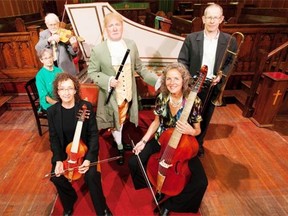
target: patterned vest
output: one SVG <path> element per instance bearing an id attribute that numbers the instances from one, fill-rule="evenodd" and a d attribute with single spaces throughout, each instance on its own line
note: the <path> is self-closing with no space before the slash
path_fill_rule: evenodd
<path id="1" fill-rule="evenodd" d="M 118 79 L 119 83 L 116 88 L 115 90 L 116 92 L 116 97 L 118 106 L 122 104 L 125 99 L 129 102 L 132 100 L 132 76 L 133 74 L 131 68 L 131 64 L 125 64 L 121 73 Z M 114 67 L 116 72 L 118 72 L 118 68 L 121 66 Z"/>
<path id="2" fill-rule="evenodd" d="M 132 100 L 132 76 L 134 76 L 131 65 L 130 55 L 129 55 L 126 60 L 123 68 L 118 79 L 119 83 L 115 89 L 116 93 L 116 97 L 118 106 L 122 104 L 125 99 L 129 102 Z M 108 38 L 107 43 L 108 47 L 111 57 L 112 64 L 114 68 L 116 73 L 117 73 L 120 66 L 122 62 L 127 49 L 126 43 L 122 40 L 118 41 L 110 41 Z"/>

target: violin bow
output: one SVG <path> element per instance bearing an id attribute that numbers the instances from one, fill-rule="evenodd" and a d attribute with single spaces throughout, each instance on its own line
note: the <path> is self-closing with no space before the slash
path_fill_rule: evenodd
<path id="1" fill-rule="evenodd" d="M 154 193 L 150 182 L 146 173 L 145 169 L 141 160 L 139 156 L 139 154 L 135 154 L 137 158 L 138 162 L 139 165 L 142 173 L 146 182 L 146 183 L 150 190 L 153 198 L 156 204 L 159 211 L 160 212 L 161 210 L 158 202 Z M 134 141 L 131 139 L 129 135 L 128 136 L 131 141 L 133 148 L 135 147 Z"/>
<path id="2" fill-rule="evenodd" d="M 106 162 L 108 162 L 116 160 L 120 158 L 122 158 L 122 156 L 115 156 L 117 157 L 113 157 L 106 159 L 105 159 L 98 161 L 90 163 L 90 165 L 86 167 L 96 166 L 94 165 L 100 164 Z M 63 173 L 61 173 L 62 176 L 65 172 L 75 170 L 73 169 L 78 169 L 79 166 L 75 166 L 77 167 L 73 167 L 68 169 L 63 170 Z M 49 177 L 53 177 L 56 176 L 55 172 L 52 172 L 47 174 L 43 177 L 45 178 Z"/>
<path id="3" fill-rule="evenodd" d="M 67 0 L 66 0 L 64 4 L 64 9 L 62 14 L 62 18 L 61 22 L 63 23 L 64 22 L 65 12 L 65 5 L 67 5 Z"/>

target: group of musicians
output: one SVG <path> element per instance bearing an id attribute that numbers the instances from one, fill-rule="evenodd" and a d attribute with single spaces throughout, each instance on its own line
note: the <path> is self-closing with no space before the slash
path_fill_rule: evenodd
<path id="1" fill-rule="evenodd" d="M 73 57 L 77 56 L 78 49 L 71 45 L 76 42 L 74 37 L 69 38 L 68 42 L 61 41 L 59 34 L 59 18 L 54 14 L 48 14 L 45 18 L 45 22 L 48 29 L 40 33 L 40 38 L 36 48 L 43 66 L 36 80 L 41 102 L 46 102 L 44 107 L 41 103 L 42 108 L 48 115 L 50 145 L 53 154 L 52 161 L 51 180 L 56 188 L 64 210 L 63 215 L 72 215 L 77 195 L 69 180 L 63 173 L 68 172 L 83 174 L 97 215 L 113 215 L 106 202 L 101 183 L 101 174 L 93 165 L 98 159 L 99 148 L 98 129 L 110 129 L 119 153 L 117 163 L 122 166 L 125 162 L 125 150 L 130 148 L 122 142 L 123 125 L 126 119 L 138 126 L 138 106 L 137 89 L 134 71 L 138 73 L 145 82 L 159 90 L 154 110 L 155 118 L 142 139 L 131 149 L 135 155 L 130 157 L 128 163 L 135 189 L 141 189 L 153 185 L 156 189 L 156 194 L 152 193 L 156 206 L 154 214 L 167 215 L 171 212 L 198 212 L 208 184 L 207 178 L 200 160 L 204 155 L 203 141 L 215 107 L 211 101 L 218 93 L 225 74 L 230 69 L 231 63 L 219 66 L 231 36 L 219 30 L 219 26 L 224 19 L 223 10 L 218 4 L 211 4 L 205 9 L 202 19 L 205 30 L 189 34 L 185 40 L 178 56 L 178 62 L 167 65 L 160 77 L 148 71 L 142 65 L 135 42 L 122 37 L 123 29 L 123 17 L 116 13 L 107 14 L 104 19 L 105 34 L 107 39 L 92 49 L 88 70 L 88 76 L 99 88 L 97 111 L 95 115 L 90 103 L 81 99 L 79 92 L 80 86 L 73 63 Z M 73 150 L 74 142 L 77 136 L 83 140 L 87 148 L 82 156 Z M 237 48 L 236 40 L 232 39 L 233 50 Z M 85 118 L 80 120 L 77 116 L 85 113 Z M 81 124 L 81 133 L 76 133 Z M 72 149 L 66 150 L 72 144 Z M 204 83 L 200 89 L 199 84 Z"/>

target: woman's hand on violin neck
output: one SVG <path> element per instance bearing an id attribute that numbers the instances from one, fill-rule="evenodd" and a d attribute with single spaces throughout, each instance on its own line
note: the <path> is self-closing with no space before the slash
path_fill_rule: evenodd
<path id="1" fill-rule="evenodd" d="M 181 122 L 179 119 L 176 123 L 176 128 L 178 131 L 179 132 L 182 134 L 184 134 L 194 136 L 198 135 L 196 130 L 186 121 L 187 122 Z"/>
<path id="2" fill-rule="evenodd" d="M 78 168 L 78 172 L 82 174 L 86 173 L 88 170 L 90 166 L 90 161 L 88 160 L 84 160 L 84 161 Z"/>
<path id="3" fill-rule="evenodd" d="M 54 172 L 56 177 L 58 177 L 64 173 L 64 171 L 63 162 L 61 161 L 57 161 L 56 164 Z"/>

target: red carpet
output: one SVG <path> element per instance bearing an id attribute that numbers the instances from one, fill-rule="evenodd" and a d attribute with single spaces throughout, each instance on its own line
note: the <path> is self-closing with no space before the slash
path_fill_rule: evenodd
<path id="1" fill-rule="evenodd" d="M 135 190 L 129 172 L 127 162 L 122 166 L 117 165 L 116 161 L 101 164 L 102 183 L 107 203 L 114 216 L 127 215 L 153 215 L 153 210 L 156 205 L 151 201 L 153 200 L 152 195 L 149 189 Z M 94 209 L 87 189 L 83 183 L 83 179 L 82 179 L 73 183 L 78 195 L 78 199 L 75 205 L 74 212 L 74 216 L 86 216 L 95 215 Z M 143 134 L 152 121 L 154 117 L 153 113 L 150 111 L 141 111 L 140 116 L 139 127 L 135 128 L 132 124 L 125 124 L 123 141 L 129 143 L 128 133 L 135 143 L 140 140 Z M 117 149 L 111 146 L 112 140 L 112 135 L 108 132 L 106 132 L 100 136 L 100 160 L 115 156 L 117 155 Z M 62 215 L 63 209 L 59 200 L 57 198 L 52 215 L 53 216 Z M 171 216 L 176 215 L 181 215 L 200 216 L 200 213 L 196 214 L 181 213 L 173 213 L 172 211 Z M 126 160 L 133 154 L 130 152 L 126 152 Z"/>

